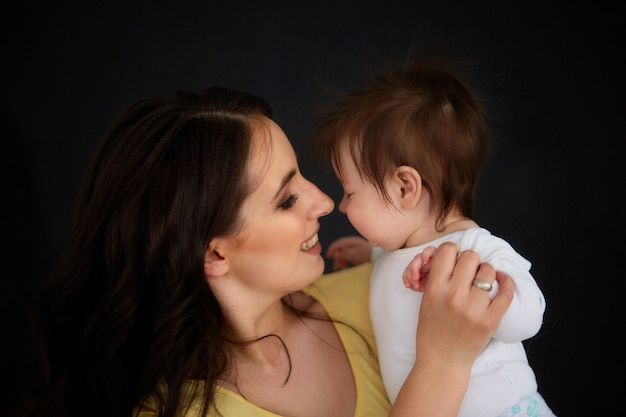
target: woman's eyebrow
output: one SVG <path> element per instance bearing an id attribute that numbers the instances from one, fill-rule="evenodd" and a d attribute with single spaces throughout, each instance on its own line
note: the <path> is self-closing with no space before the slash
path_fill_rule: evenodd
<path id="1" fill-rule="evenodd" d="M 292 178 L 296 175 L 296 171 L 297 170 L 293 169 L 286 174 L 281 183 L 281 185 L 277 191 L 273 199 L 277 199 L 279 195 Z"/>

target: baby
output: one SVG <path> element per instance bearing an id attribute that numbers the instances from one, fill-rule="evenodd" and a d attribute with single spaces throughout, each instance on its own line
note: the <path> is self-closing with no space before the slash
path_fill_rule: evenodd
<path id="1" fill-rule="evenodd" d="M 529 365 L 522 341 L 533 337 L 541 328 L 545 306 L 544 296 L 530 272 L 531 264 L 513 249 L 510 244 L 481 227 L 471 218 L 477 180 L 490 149 L 490 134 L 481 105 L 468 85 L 450 70 L 435 64 L 419 64 L 401 68 L 373 80 L 365 87 L 339 100 L 320 126 L 312 142 L 312 152 L 330 162 L 345 192 L 338 208 L 363 237 L 349 237 L 333 242 L 326 255 L 334 259 L 336 269 L 369 260 L 372 246 L 383 249 L 375 261 L 371 279 L 370 312 L 375 332 L 382 375 L 389 398 L 393 402 L 414 361 L 416 324 L 420 307 L 422 279 L 427 279 L 429 262 L 437 246 L 446 241 L 455 242 L 462 250 L 473 249 L 486 262 L 511 276 L 516 286 L 514 300 L 489 344 L 475 362 L 467 392 L 459 416 L 464 417 L 517 416 L 554 416 L 539 392 L 534 372 Z M 477 280 L 473 285 L 492 298 L 498 288 L 496 284 Z M 402 274 L 412 260 L 409 272 Z"/>

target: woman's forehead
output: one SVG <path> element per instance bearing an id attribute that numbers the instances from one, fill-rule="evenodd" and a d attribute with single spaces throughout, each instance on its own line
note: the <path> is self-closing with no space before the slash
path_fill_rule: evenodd
<path id="1" fill-rule="evenodd" d="M 269 119 L 265 119 L 264 123 L 258 123 L 254 129 L 253 134 L 253 145 L 251 153 L 250 162 L 251 169 L 250 172 L 252 182 L 256 184 L 255 188 L 265 180 L 269 181 L 270 185 L 274 183 L 289 172 L 298 169 L 295 152 L 289 140 L 279 125 L 275 122 Z"/>

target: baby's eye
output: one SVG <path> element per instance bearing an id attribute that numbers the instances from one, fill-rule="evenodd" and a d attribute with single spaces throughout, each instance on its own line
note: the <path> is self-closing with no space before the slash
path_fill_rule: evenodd
<path id="1" fill-rule="evenodd" d="M 279 204 L 279 209 L 284 210 L 290 209 L 290 208 L 294 206 L 298 198 L 298 195 L 294 194 L 292 194 L 284 201 Z"/>
<path id="2" fill-rule="evenodd" d="M 344 198 L 346 199 L 350 199 L 353 194 L 354 193 L 344 193 Z"/>

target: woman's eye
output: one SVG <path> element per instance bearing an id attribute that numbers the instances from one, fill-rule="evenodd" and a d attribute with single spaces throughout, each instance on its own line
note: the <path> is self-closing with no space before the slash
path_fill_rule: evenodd
<path id="1" fill-rule="evenodd" d="M 279 204 L 279 208 L 283 210 L 286 210 L 294 206 L 299 196 L 295 194 L 291 194 L 286 200 Z"/>

